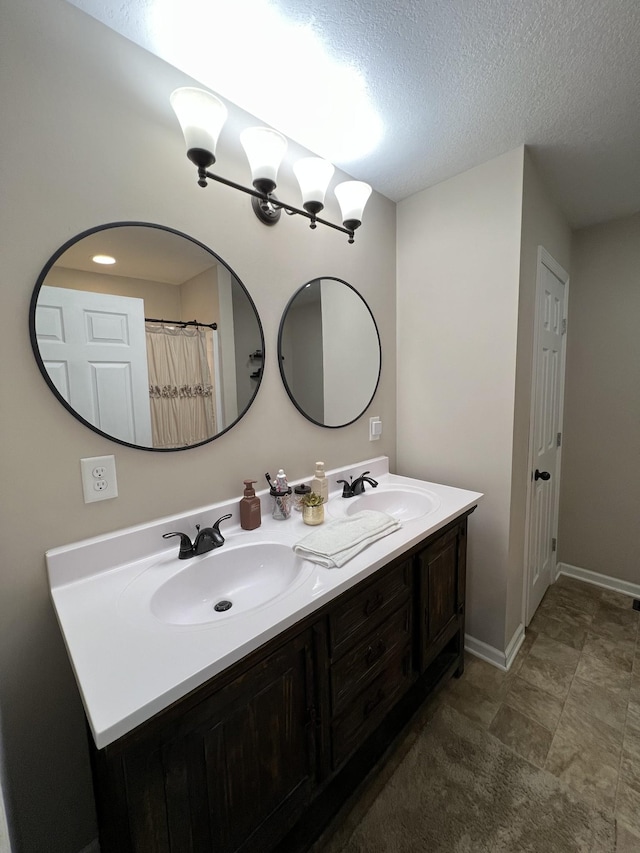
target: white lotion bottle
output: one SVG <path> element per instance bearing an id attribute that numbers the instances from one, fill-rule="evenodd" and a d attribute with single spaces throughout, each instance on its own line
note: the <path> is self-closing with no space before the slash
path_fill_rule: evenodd
<path id="1" fill-rule="evenodd" d="M 315 475 L 311 482 L 311 491 L 319 495 L 323 498 L 323 504 L 328 503 L 328 481 L 326 475 L 325 475 L 324 462 L 318 461 L 316 464 Z"/>

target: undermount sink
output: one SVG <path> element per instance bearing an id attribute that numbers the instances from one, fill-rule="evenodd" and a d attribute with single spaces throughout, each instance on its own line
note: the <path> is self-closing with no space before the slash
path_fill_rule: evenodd
<path id="1" fill-rule="evenodd" d="M 216 549 L 200 557 L 193 558 L 182 568 L 158 586 L 153 585 L 153 568 L 147 570 L 133 582 L 125 592 L 125 606 L 128 611 L 136 599 L 139 607 L 146 599 L 148 608 L 156 619 L 168 625 L 189 626 L 223 623 L 233 616 L 243 614 L 261 607 L 296 588 L 311 574 L 312 566 L 296 555 L 288 545 L 272 542 L 260 542 Z"/>
<path id="2" fill-rule="evenodd" d="M 352 498 L 340 499 L 344 504 L 344 514 L 350 516 L 363 510 L 372 510 L 384 512 L 401 521 L 409 521 L 431 513 L 439 507 L 440 501 L 436 495 L 425 490 L 421 490 L 403 486 L 390 486 L 367 489 L 362 495 Z"/>

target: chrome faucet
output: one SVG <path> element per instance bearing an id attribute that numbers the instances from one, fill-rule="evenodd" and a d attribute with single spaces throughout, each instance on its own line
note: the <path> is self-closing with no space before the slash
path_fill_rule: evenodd
<path id="1" fill-rule="evenodd" d="M 224 544 L 225 540 L 220 531 L 219 526 L 220 522 L 224 521 L 231 518 L 232 514 L 227 514 L 218 519 L 212 526 L 201 529 L 199 524 L 196 525 L 197 535 L 193 543 L 187 534 L 179 532 L 172 532 L 163 534 L 163 538 L 167 539 L 175 536 L 180 537 L 179 559 L 186 559 L 203 554 L 220 547 Z"/>
<path id="2" fill-rule="evenodd" d="M 367 482 L 374 488 L 378 486 L 378 482 L 375 480 L 367 476 L 371 472 L 367 471 L 354 480 L 350 477 L 351 482 L 347 482 L 346 480 L 339 480 L 336 482 L 344 484 L 342 496 L 344 498 L 349 498 L 363 494 L 365 490 L 365 482 Z"/>

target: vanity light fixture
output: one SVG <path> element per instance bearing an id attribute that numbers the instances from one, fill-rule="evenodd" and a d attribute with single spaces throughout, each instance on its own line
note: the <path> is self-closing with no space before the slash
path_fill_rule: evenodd
<path id="1" fill-rule="evenodd" d="M 187 156 L 198 168 L 198 184 L 205 188 L 209 179 L 251 195 L 254 212 L 263 223 L 273 225 L 279 220 L 282 208 L 290 215 L 298 214 L 307 217 L 313 230 L 319 223 L 348 234 L 350 244 L 354 242 L 354 232 L 361 224 L 364 207 L 372 191 L 368 184 L 358 181 L 348 181 L 338 184 L 334 189 L 342 214 L 342 226 L 318 217 L 324 206 L 326 191 L 334 172 L 332 164 L 318 157 L 306 157 L 296 162 L 293 167 L 302 195 L 302 208 L 283 202 L 273 194 L 277 185 L 277 173 L 286 151 L 287 141 L 283 135 L 268 127 L 253 127 L 245 129 L 240 135 L 240 141 L 246 153 L 251 171 L 252 187 L 247 187 L 207 171 L 216 161 L 215 153 L 219 135 L 227 116 L 227 109 L 217 97 L 201 89 L 186 87 L 173 91 L 170 100 L 182 128 L 187 148 Z"/>

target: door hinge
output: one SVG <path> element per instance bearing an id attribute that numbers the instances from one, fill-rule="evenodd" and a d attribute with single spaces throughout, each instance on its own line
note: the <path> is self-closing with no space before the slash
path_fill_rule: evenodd
<path id="1" fill-rule="evenodd" d="M 562 437 L 562 433 L 560 432 L 557 433 L 557 438 L 556 445 L 557 447 L 561 447 Z"/>
<path id="2" fill-rule="evenodd" d="M 567 328 L 567 322 L 566 318 L 562 318 L 561 329 L 561 333 L 562 335 L 566 334 Z"/>
<path id="3" fill-rule="evenodd" d="M 557 540 L 556 538 L 552 538 L 552 550 L 554 553 L 557 549 Z"/>

